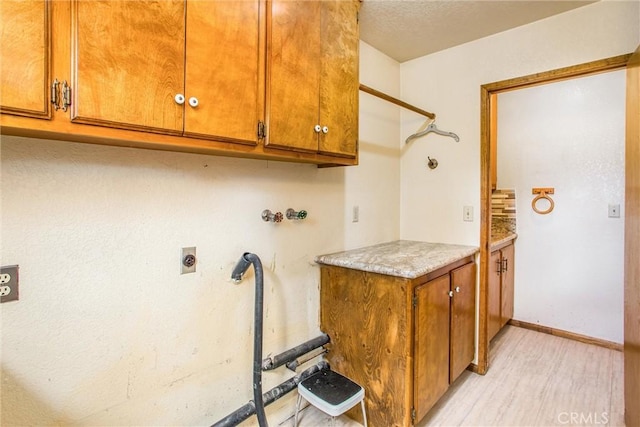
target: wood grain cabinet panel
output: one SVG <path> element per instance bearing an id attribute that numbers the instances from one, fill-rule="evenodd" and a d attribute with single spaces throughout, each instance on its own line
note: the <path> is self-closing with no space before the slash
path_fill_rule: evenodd
<path id="1" fill-rule="evenodd" d="M 177 94 L 184 94 L 185 21 L 185 0 L 149 1 L 123 1 L 97 0 L 73 2 L 72 24 L 74 29 L 72 40 L 74 47 L 72 68 L 74 101 L 72 105 L 72 121 L 111 127 L 178 134 L 182 134 L 184 107 L 173 100 Z"/>
<path id="2" fill-rule="evenodd" d="M 491 253 L 489 268 L 488 297 L 488 336 L 490 341 L 500 330 L 501 328 L 501 266 L 501 253 L 499 250 Z"/>
<path id="3" fill-rule="evenodd" d="M 2 56 L 0 63 L 0 113 L 39 118 L 50 118 L 49 83 L 50 20 L 49 7 L 49 2 L 44 0 L 1 0 L 0 5 L 0 49 Z"/>
<path id="4" fill-rule="evenodd" d="M 320 310 L 321 314 L 321 329 L 330 336 L 328 360 L 334 370 L 353 379 L 364 387 L 368 421 L 370 426 L 408 426 L 420 421 L 446 391 L 451 383 L 472 363 L 475 353 L 475 305 L 476 267 L 472 257 L 467 257 L 419 278 L 410 279 L 321 264 Z M 353 418 L 360 420 L 360 409 L 356 408 L 348 413 Z"/>
<path id="5" fill-rule="evenodd" d="M 451 289 L 453 293 L 451 300 L 451 316 L 450 333 L 451 337 L 450 354 L 450 373 L 449 380 L 452 384 L 472 362 L 475 356 L 475 347 L 476 285 L 476 266 L 474 262 L 451 271 Z"/>
<path id="6" fill-rule="evenodd" d="M 415 350 L 415 360 L 414 407 L 417 421 L 422 419 L 432 407 L 448 389 L 450 377 L 449 363 L 450 351 L 450 299 L 449 295 L 450 287 L 450 275 L 446 275 L 415 288 L 416 301 L 415 318 L 416 325 Z"/>
<path id="7" fill-rule="evenodd" d="M 355 1 L 298 1 L 276 0 L 268 3 L 267 116 L 268 146 L 293 150 L 321 153 L 354 158 L 357 153 L 358 123 L 358 46 L 359 30 L 357 18 L 359 3 Z"/>
<path id="8" fill-rule="evenodd" d="M 488 337 L 490 341 L 506 324 L 509 320 L 513 318 L 514 310 L 514 286 L 515 277 L 514 273 L 515 261 L 515 245 L 511 243 L 491 253 L 489 278 L 488 289 Z"/>
<path id="9" fill-rule="evenodd" d="M 512 243 L 501 250 L 503 262 L 502 278 L 501 283 L 501 327 L 505 326 L 509 320 L 513 318 L 514 310 L 514 282 L 515 278 L 514 274 L 515 258 L 515 247 Z"/>
<path id="10" fill-rule="evenodd" d="M 190 136 L 196 136 L 252 144 L 257 144 L 257 122 L 263 119 L 263 97 L 259 93 L 260 84 L 259 79 L 264 77 L 260 70 L 259 0 L 227 1 L 207 1 L 198 0 L 187 2 L 186 62 L 185 117 L 184 134 Z M 187 106 L 192 96 L 198 100 L 198 107 Z"/>

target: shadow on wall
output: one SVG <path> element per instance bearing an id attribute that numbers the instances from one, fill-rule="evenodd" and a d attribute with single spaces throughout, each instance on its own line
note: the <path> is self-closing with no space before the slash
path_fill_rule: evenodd
<path id="1" fill-rule="evenodd" d="M 42 401 L 33 393 L 26 388 L 3 367 L 0 372 L 2 388 L 0 420 L 0 425 L 5 426 L 48 425 L 62 426 L 65 425 L 71 425 L 72 422 L 54 409 L 50 407 Z M 29 408 L 29 410 L 24 410 L 24 408 Z"/>

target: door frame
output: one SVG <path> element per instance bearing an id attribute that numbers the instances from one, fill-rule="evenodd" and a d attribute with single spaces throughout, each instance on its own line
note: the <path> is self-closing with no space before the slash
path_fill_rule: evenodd
<path id="1" fill-rule="evenodd" d="M 480 241 L 480 273 L 479 277 L 480 285 L 478 347 L 477 373 L 484 375 L 489 368 L 488 313 L 488 293 L 489 269 L 491 250 L 491 215 L 492 173 L 496 172 L 496 166 L 492 166 L 492 159 L 496 159 L 497 147 L 491 144 L 492 138 L 496 141 L 497 125 L 497 113 L 498 109 L 497 98 L 499 93 L 600 73 L 624 69 L 632 54 L 626 54 L 600 60 L 510 79 L 482 85 L 481 90 L 480 114 L 481 130 L 480 160 L 481 164 Z"/>

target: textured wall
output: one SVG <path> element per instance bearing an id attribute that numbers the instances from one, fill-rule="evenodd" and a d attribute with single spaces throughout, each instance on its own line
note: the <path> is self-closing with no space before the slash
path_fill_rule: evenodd
<path id="1" fill-rule="evenodd" d="M 398 112 L 389 114 L 377 99 L 362 98 L 360 167 L 319 169 L 315 166 L 97 146 L 3 136 L 1 142 L 1 264 L 20 264 L 20 301 L 0 305 L 2 360 L 2 425 L 208 425 L 252 399 L 251 375 L 254 275 L 250 272 L 239 286 L 228 279 L 233 266 L 244 250 L 258 253 L 265 266 L 265 298 L 264 355 L 279 352 L 319 334 L 319 272 L 312 259 L 318 254 L 399 238 L 399 212 L 380 218 L 380 213 L 399 202 L 398 142 L 400 128 Z M 388 90 L 398 90 L 399 65 L 363 43 L 362 79 L 375 87 L 395 82 Z M 308 210 L 310 216 L 302 223 L 264 224 L 259 215 L 264 208 L 283 211 L 289 207 Z M 198 263 L 196 274 L 179 275 L 180 247 L 197 246 Z M 292 394 L 270 406 L 266 414 L 274 425 L 293 413 L 294 401 Z M 291 376 L 284 368 L 264 375 L 265 390 Z M 351 223 L 351 208 L 347 203 L 359 203 L 361 222 Z"/>
<path id="2" fill-rule="evenodd" d="M 624 205 L 625 70 L 612 72 L 504 93 L 498 95 L 498 187 L 516 188 L 517 215 L 515 319 L 623 343 L 623 267 L 624 213 L 618 218 L 608 218 L 608 204 Z M 554 210 L 546 215 L 538 215 L 531 207 L 533 187 L 554 187 Z M 538 209 L 546 209 L 546 205 L 539 201 Z"/>
<path id="3" fill-rule="evenodd" d="M 401 164 L 401 237 L 432 241 L 479 244 L 480 160 L 480 85 L 632 52 L 640 43 L 640 4 L 635 1 L 602 1 L 521 27 L 421 58 L 401 64 L 402 98 L 436 113 L 438 126 L 444 130 L 456 132 L 461 139 L 458 144 L 449 138 L 433 135 L 414 141 L 403 149 Z M 402 136 L 406 137 L 417 130 L 423 121 L 413 113 L 402 113 Z M 475 222 L 462 222 L 462 209 L 464 205 L 473 205 L 476 214 Z M 617 340 L 618 335 L 604 334 L 598 327 L 576 332 Z M 590 300 L 582 303 L 589 307 L 598 297 L 598 293 L 582 292 L 580 298 Z M 428 155 L 439 160 L 440 166 L 433 172 L 425 164 Z M 564 322 L 554 324 L 571 325 L 567 318 L 573 313 L 566 309 Z M 530 200 L 518 193 L 518 203 Z M 611 328 L 620 328 L 614 315 Z M 516 254 L 517 263 L 527 262 Z M 522 296 L 518 292 L 516 282 L 516 299 Z"/>

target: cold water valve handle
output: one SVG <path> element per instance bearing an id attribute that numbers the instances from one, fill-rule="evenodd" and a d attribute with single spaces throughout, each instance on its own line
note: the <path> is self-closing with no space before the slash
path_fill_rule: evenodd
<path id="1" fill-rule="evenodd" d="M 302 220 L 306 218 L 308 214 L 306 210 L 295 211 L 294 209 L 290 208 L 285 212 L 287 219 L 292 220 Z"/>

